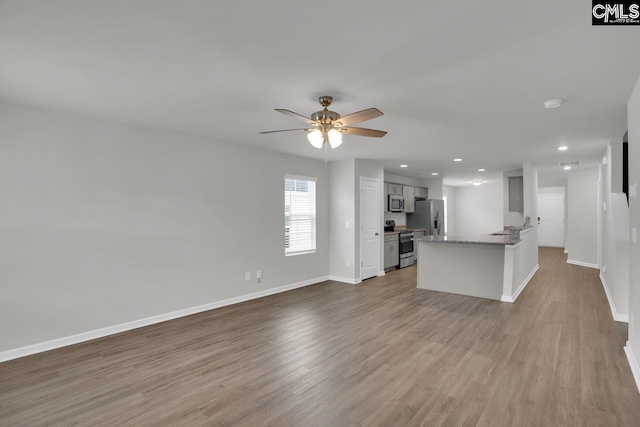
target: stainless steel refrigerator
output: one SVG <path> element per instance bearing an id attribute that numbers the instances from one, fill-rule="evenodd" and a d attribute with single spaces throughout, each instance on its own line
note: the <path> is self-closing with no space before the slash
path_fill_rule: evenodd
<path id="1" fill-rule="evenodd" d="M 444 235 L 445 222 L 444 207 L 444 200 L 435 199 L 421 200 L 415 200 L 415 213 L 407 213 L 407 228 L 412 229 L 425 229 L 425 235 Z"/>

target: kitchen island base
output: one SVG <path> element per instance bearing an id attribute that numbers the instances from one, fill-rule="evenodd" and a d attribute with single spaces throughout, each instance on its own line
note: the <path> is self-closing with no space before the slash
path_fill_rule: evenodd
<path id="1" fill-rule="evenodd" d="M 531 229 L 525 229 L 518 240 L 496 237 L 476 239 L 451 238 L 448 242 L 444 237 L 437 240 L 426 237 L 416 239 L 418 264 L 417 279 L 418 288 L 484 298 L 513 303 L 537 270 L 537 240 L 534 233 L 530 233 Z"/>

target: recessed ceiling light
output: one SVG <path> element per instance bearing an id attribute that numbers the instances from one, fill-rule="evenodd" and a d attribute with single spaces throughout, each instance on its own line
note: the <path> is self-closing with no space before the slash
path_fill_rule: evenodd
<path id="1" fill-rule="evenodd" d="M 571 166 L 564 166 L 564 170 L 570 170 L 571 168 Z"/>
<path id="2" fill-rule="evenodd" d="M 435 172 L 430 175 L 436 176 L 439 174 Z"/>
<path id="3" fill-rule="evenodd" d="M 567 150 L 569 147 L 565 145 L 558 147 L 558 150 L 563 151 Z"/>
<path id="4" fill-rule="evenodd" d="M 403 164 L 399 166 L 402 168 L 406 168 L 409 166 L 405 164 Z"/>
<path id="5" fill-rule="evenodd" d="M 482 181 L 478 180 L 477 181 L 473 181 L 473 185 L 476 186 L 480 186 L 482 183 Z"/>
<path id="6" fill-rule="evenodd" d="M 480 172 L 483 172 L 487 169 L 482 168 L 477 170 Z"/>
<path id="7" fill-rule="evenodd" d="M 550 109 L 554 109 L 560 107 L 561 105 L 562 100 L 560 99 L 551 99 L 553 100 L 548 100 L 544 102 L 544 104 L 545 108 Z"/>
<path id="8" fill-rule="evenodd" d="M 460 162 L 464 159 L 458 158 L 452 160 L 455 162 Z"/>

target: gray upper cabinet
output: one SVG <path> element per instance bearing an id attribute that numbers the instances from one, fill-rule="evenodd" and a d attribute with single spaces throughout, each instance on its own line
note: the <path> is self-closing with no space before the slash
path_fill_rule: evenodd
<path id="1" fill-rule="evenodd" d="M 424 200 L 428 199 L 428 189 L 426 188 L 415 187 L 415 198 L 418 199 L 424 199 Z"/>
<path id="2" fill-rule="evenodd" d="M 405 207 L 403 212 L 410 213 L 415 212 L 415 188 L 408 186 L 403 186 L 403 194 Z"/>
<path id="3" fill-rule="evenodd" d="M 389 189 L 389 194 L 402 195 L 403 195 L 403 186 L 400 184 L 388 183 Z"/>
<path id="4" fill-rule="evenodd" d="M 508 196 L 509 198 L 508 203 L 510 212 L 515 212 L 524 213 L 524 196 L 523 181 L 523 177 L 508 177 Z"/>

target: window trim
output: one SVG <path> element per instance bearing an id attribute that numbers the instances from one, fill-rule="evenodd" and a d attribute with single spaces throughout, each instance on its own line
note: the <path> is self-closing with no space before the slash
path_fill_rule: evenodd
<path id="1" fill-rule="evenodd" d="M 286 257 L 293 256 L 303 255 L 316 253 L 317 249 L 317 177 L 302 176 L 302 175 L 285 174 L 284 177 L 285 189 L 286 187 L 286 180 L 296 180 L 312 182 L 314 183 L 314 213 L 313 217 L 314 237 L 314 249 L 287 252 L 287 248 L 285 246 L 284 253 Z M 286 206 L 286 199 L 284 204 L 282 205 Z M 286 217 L 286 208 L 285 210 L 285 219 Z"/>

